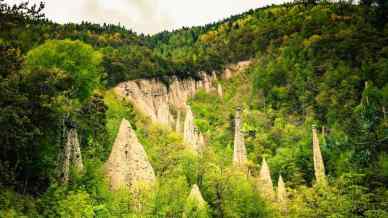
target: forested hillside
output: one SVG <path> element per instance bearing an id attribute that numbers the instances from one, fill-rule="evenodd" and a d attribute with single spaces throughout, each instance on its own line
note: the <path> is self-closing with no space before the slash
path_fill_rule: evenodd
<path id="1" fill-rule="evenodd" d="M 42 13 L 43 5 L 34 6 L 27 3 L 12 6 L 0 1 L 0 217 L 357 217 L 384 218 L 388 216 L 388 2 L 380 0 L 362 0 L 358 5 L 346 2 L 302 1 L 252 10 L 206 26 L 185 28 L 169 32 L 162 32 L 151 36 L 136 33 L 120 26 L 108 24 L 100 25 L 85 22 L 81 24 L 59 24 L 49 21 Z M 126 188 L 114 190 L 105 169 L 108 162 L 114 165 L 113 146 L 122 144 L 118 136 L 122 132 L 129 135 L 149 164 L 153 185 L 139 184 L 135 191 Z M 154 87 L 141 87 L 148 81 L 152 85 L 163 84 L 166 88 L 159 92 L 173 93 L 177 83 L 184 87 L 195 87 L 193 95 L 187 96 L 189 102 L 177 102 L 185 106 L 184 110 L 176 105 L 167 106 L 167 123 L 174 121 L 174 128 L 155 121 L 129 98 L 134 91 L 126 86 L 136 84 L 150 93 L 144 93 L 143 97 L 155 99 L 165 93 L 151 93 Z M 198 152 L 192 150 L 179 124 L 179 119 L 186 124 L 192 109 L 191 126 L 200 144 Z M 70 131 L 78 132 L 71 146 L 78 146 L 82 158 L 72 150 L 81 165 L 63 170 L 71 151 L 67 149 Z M 243 166 L 235 167 L 236 144 L 246 149 Z M 167 102 L 158 102 L 157 117 Z M 241 62 L 248 63 L 243 69 L 231 67 Z M 117 86 L 127 92 L 122 96 L 117 93 Z M 225 76 L 232 71 L 233 76 Z"/>

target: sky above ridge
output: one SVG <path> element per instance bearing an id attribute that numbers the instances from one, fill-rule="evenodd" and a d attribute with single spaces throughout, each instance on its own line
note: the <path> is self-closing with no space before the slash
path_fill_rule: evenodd
<path id="1" fill-rule="evenodd" d="M 89 21 L 93 23 L 104 23 L 120 24 L 139 33 L 151 34 L 166 30 L 173 30 L 185 26 L 187 27 L 201 25 L 217 21 L 248 10 L 274 4 L 280 4 L 288 0 L 44 0 L 46 6 L 44 12 L 49 19 L 59 23 L 67 23 L 71 22 L 78 23 L 82 21 Z M 4 1 L 11 4 L 23 2 L 27 0 L 6 0 Z M 28 0 L 31 4 L 41 2 L 42 0 Z"/>

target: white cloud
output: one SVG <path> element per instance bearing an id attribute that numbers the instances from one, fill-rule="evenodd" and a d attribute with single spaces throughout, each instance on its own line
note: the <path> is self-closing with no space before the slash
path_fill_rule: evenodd
<path id="1" fill-rule="evenodd" d="M 125 25 L 128 28 L 132 29 L 137 32 L 150 33 L 155 33 L 164 30 L 176 29 L 183 26 L 188 26 L 201 25 L 212 22 L 217 21 L 235 14 L 243 12 L 252 8 L 256 8 L 271 4 L 278 4 L 287 0 L 44 0 L 46 7 L 44 11 L 47 17 L 52 20 L 61 23 L 88 21 L 95 23 L 109 23 Z M 5 0 L 9 3 L 18 3 L 25 0 Z M 37 3 L 42 0 L 30 0 L 30 3 Z"/>

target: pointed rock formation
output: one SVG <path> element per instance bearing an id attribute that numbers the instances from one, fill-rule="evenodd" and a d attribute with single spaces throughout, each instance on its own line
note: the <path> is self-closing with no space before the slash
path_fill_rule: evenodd
<path id="1" fill-rule="evenodd" d="M 239 106 L 236 111 L 235 118 L 235 131 L 234 142 L 233 161 L 233 165 L 237 167 L 244 168 L 246 167 L 247 157 L 243 133 L 241 131 L 241 109 Z"/>
<path id="2" fill-rule="evenodd" d="M 287 217 L 287 194 L 285 184 L 281 175 L 280 175 L 278 180 L 277 191 L 277 198 L 276 198 L 281 214 L 285 217 Z"/>
<path id="3" fill-rule="evenodd" d="M 195 130 L 193 114 L 189 105 L 186 108 L 186 114 L 184 124 L 184 141 L 187 143 L 192 145 L 195 144 Z"/>
<path id="4" fill-rule="evenodd" d="M 139 142 L 135 133 L 130 124 L 127 120 L 123 119 L 121 122 L 119 130 L 117 136 L 113 145 L 111 153 L 108 160 L 106 164 L 106 173 L 110 180 L 110 185 L 113 190 L 125 187 L 130 187 L 137 183 L 153 183 L 155 180 L 155 176 L 154 171 L 151 165 L 148 160 L 147 155 L 143 147 Z"/>
<path id="5" fill-rule="evenodd" d="M 195 183 L 192 187 L 191 191 L 186 201 L 186 203 L 183 214 L 182 215 L 183 218 L 194 217 L 208 217 L 207 204 L 205 200 L 204 200 L 200 191 L 197 185 Z"/>
<path id="6" fill-rule="evenodd" d="M 278 180 L 277 189 L 277 199 L 278 203 L 283 204 L 285 204 L 287 201 L 287 196 L 285 184 L 281 175 L 280 175 Z"/>
<path id="7" fill-rule="evenodd" d="M 194 149 L 198 152 L 202 152 L 204 149 L 205 144 L 203 135 L 202 134 L 196 126 L 194 129 L 195 135 L 194 133 L 195 137 L 195 142 Z"/>
<path id="8" fill-rule="evenodd" d="M 206 92 L 210 92 L 211 91 L 212 83 L 212 78 L 208 76 L 205 76 L 206 74 L 202 77 L 203 79 L 203 88 L 204 88 Z"/>
<path id="9" fill-rule="evenodd" d="M 217 85 L 217 92 L 219 97 L 223 97 L 223 93 L 222 86 L 219 82 Z"/>
<path id="10" fill-rule="evenodd" d="M 266 161 L 264 157 L 263 159 L 258 180 L 258 183 L 259 189 L 263 195 L 263 196 L 269 200 L 273 200 L 274 196 L 272 179 L 271 177 L 270 170 Z"/>
<path id="11" fill-rule="evenodd" d="M 79 172 L 83 171 L 84 165 L 83 167 L 82 158 L 78 136 L 77 132 L 75 128 L 71 128 L 67 133 L 67 137 L 65 146 L 64 147 L 64 154 L 63 159 L 62 172 L 61 179 L 62 183 L 67 183 L 69 180 L 70 165 L 74 166 L 74 169 L 78 171 Z"/>
<path id="12" fill-rule="evenodd" d="M 72 161 L 73 165 L 78 172 L 81 172 L 84 168 L 82 160 L 82 156 L 78 136 L 76 129 L 71 129 L 69 134 L 71 139 L 73 140 L 72 147 Z"/>
<path id="13" fill-rule="evenodd" d="M 188 200 L 191 201 L 196 202 L 199 207 L 205 207 L 207 204 L 205 200 L 204 200 L 197 184 L 194 184 L 192 187 L 191 191 L 188 197 Z"/>
<path id="14" fill-rule="evenodd" d="M 315 176 L 317 183 L 321 183 L 326 181 L 325 173 L 325 169 L 323 160 L 322 155 L 320 149 L 319 141 L 316 126 L 314 125 L 312 126 L 313 146 L 313 152 L 314 170 Z"/>
<path id="15" fill-rule="evenodd" d="M 191 145 L 193 150 L 197 152 L 201 152 L 203 150 L 204 146 L 204 140 L 202 135 L 197 128 L 194 123 L 194 119 L 193 114 L 190 107 L 188 106 L 187 105 L 186 114 L 184 125 L 184 140 L 187 144 Z"/>
<path id="16" fill-rule="evenodd" d="M 201 151 L 204 149 L 205 145 L 205 141 L 204 137 L 201 132 L 198 131 L 198 146 L 200 147 Z"/>

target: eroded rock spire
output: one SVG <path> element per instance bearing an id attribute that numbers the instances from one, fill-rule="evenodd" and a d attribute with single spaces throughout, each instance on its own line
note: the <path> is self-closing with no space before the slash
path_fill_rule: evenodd
<path id="1" fill-rule="evenodd" d="M 313 146 L 313 152 L 314 170 L 315 176 L 317 183 L 322 183 L 326 181 L 325 173 L 325 169 L 323 160 L 321 152 L 320 147 L 316 126 L 314 125 L 312 126 Z"/>
<path id="2" fill-rule="evenodd" d="M 130 187 L 138 183 L 153 183 L 155 180 L 155 176 L 154 171 L 149 161 L 146 153 L 143 147 L 139 142 L 136 135 L 129 122 L 125 118 L 121 122 L 119 130 L 111 151 L 109 158 L 106 164 L 106 173 L 110 180 L 110 185 L 113 190 L 116 190 L 120 188 Z"/>
<path id="3" fill-rule="evenodd" d="M 79 141 L 77 132 L 75 128 L 70 128 L 67 133 L 66 142 L 64 149 L 64 153 L 62 169 L 62 175 L 61 177 L 62 183 L 66 183 L 69 181 L 69 177 L 70 167 L 73 166 L 75 170 L 79 172 L 83 171 L 84 166 L 83 166 L 81 153 Z"/>
<path id="4" fill-rule="evenodd" d="M 222 86 L 219 82 L 217 85 L 217 92 L 219 97 L 223 97 L 223 91 Z"/>
<path id="5" fill-rule="evenodd" d="M 189 144 L 194 144 L 195 142 L 195 130 L 193 114 L 189 105 L 186 108 L 186 114 L 184 124 L 184 141 Z"/>
<path id="6" fill-rule="evenodd" d="M 188 200 L 196 202 L 197 206 L 201 207 L 205 207 L 207 204 L 205 200 L 203 198 L 199 188 L 197 184 L 194 184 L 192 187 L 191 191 L 188 197 Z"/>
<path id="7" fill-rule="evenodd" d="M 235 117 L 235 123 L 234 121 L 235 127 L 234 143 L 233 158 L 233 165 L 237 167 L 245 168 L 246 167 L 247 157 L 243 133 L 241 131 L 241 109 L 239 106 L 236 110 Z"/>
<path id="8" fill-rule="evenodd" d="M 279 175 L 279 177 L 277 187 L 277 193 L 276 191 L 277 196 L 276 198 L 280 211 L 282 214 L 282 215 L 286 217 L 287 213 L 287 194 L 285 184 L 281 175 Z"/>
<path id="9" fill-rule="evenodd" d="M 183 214 L 182 215 L 183 218 L 194 217 L 208 217 L 207 204 L 205 200 L 203 198 L 198 186 L 195 183 L 192 187 L 191 191 L 186 201 L 186 203 Z"/>
<path id="10" fill-rule="evenodd" d="M 278 180 L 277 189 L 277 199 L 278 203 L 282 204 L 286 203 L 287 199 L 287 196 L 285 184 L 281 175 L 280 175 Z"/>
<path id="11" fill-rule="evenodd" d="M 194 123 L 194 119 L 193 114 L 190 107 L 188 106 L 187 105 L 186 114 L 186 115 L 184 123 L 184 134 L 183 132 L 184 137 L 184 141 L 191 146 L 193 150 L 197 152 L 201 152 L 203 150 L 204 146 L 204 141 L 203 136 L 195 125 Z"/>
<path id="12" fill-rule="evenodd" d="M 271 176 L 269 167 L 265 159 L 266 158 L 263 158 L 259 175 L 258 182 L 258 186 L 260 190 L 264 197 L 270 200 L 273 200 L 274 196 L 272 179 Z"/>

